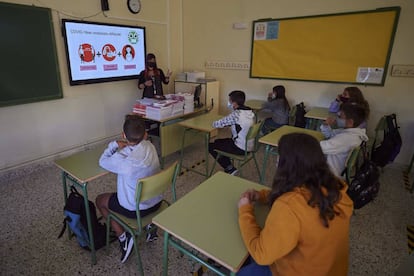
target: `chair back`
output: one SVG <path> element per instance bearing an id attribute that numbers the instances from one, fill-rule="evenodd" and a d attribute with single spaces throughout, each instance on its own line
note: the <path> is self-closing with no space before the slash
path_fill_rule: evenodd
<path id="1" fill-rule="evenodd" d="M 254 144 L 253 151 L 256 151 L 257 147 L 260 130 L 261 129 L 264 122 L 265 121 L 259 121 L 261 122 L 256 123 L 250 127 L 249 131 L 246 137 L 246 147 L 244 148 L 247 148 L 247 144 L 250 140 L 254 139 Z"/>
<path id="2" fill-rule="evenodd" d="M 144 178 L 140 179 L 137 184 L 136 192 L 135 196 L 137 207 L 140 202 L 147 200 L 162 194 L 170 188 L 172 189 L 172 195 L 174 202 L 176 198 L 175 189 L 175 181 L 178 174 L 179 165 L 177 160 L 171 166 L 164 170 L 154 175 Z"/>
<path id="3" fill-rule="evenodd" d="M 375 128 L 375 134 L 374 139 L 369 139 L 369 152 L 371 152 L 376 146 L 377 145 L 381 143 L 384 137 L 384 129 L 385 131 L 388 127 L 387 121 L 386 120 L 386 116 L 382 116 L 378 122 Z"/>
<path id="4" fill-rule="evenodd" d="M 357 146 L 349 153 L 346 161 L 345 176 L 347 183 L 350 184 L 352 176 L 356 174 L 358 164 L 358 160 L 360 153 L 361 147 L 359 146 Z"/>
<path id="5" fill-rule="evenodd" d="M 297 106 L 295 105 L 291 107 L 289 114 L 289 122 L 288 124 L 292 126 L 294 126 L 295 125 L 296 117 Z"/>

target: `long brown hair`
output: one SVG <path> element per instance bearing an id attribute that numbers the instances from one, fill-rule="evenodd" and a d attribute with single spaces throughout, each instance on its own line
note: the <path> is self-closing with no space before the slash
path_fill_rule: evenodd
<path id="1" fill-rule="evenodd" d="M 349 96 L 349 102 L 354 103 L 356 103 L 363 106 L 365 108 L 366 112 L 366 118 L 364 119 L 368 119 L 370 111 L 369 105 L 367 101 L 365 99 L 363 95 L 361 90 L 357 87 L 346 87 L 344 90 L 348 92 Z"/>
<path id="2" fill-rule="evenodd" d="M 299 133 L 293 133 L 282 136 L 278 145 L 279 159 L 277 171 L 275 175 L 271 192 L 269 196 L 271 206 L 277 198 L 288 192 L 292 192 L 295 188 L 304 187 L 310 192 L 310 197 L 308 200 L 308 206 L 319 208 L 319 215 L 323 225 L 329 228 L 329 220 L 332 220 L 338 213 L 335 209 L 335 204 L 341 199 L 340 190 L 345 186 L 330 170 L 318 141 L 310 135 Z"/>

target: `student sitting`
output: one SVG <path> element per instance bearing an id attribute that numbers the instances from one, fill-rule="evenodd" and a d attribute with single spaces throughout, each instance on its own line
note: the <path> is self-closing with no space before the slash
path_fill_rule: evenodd
<path id="1" fill-rule="evenodd" d="M 366 129 L 358 127 L 363 122 L 366 117 L 366 111 L 365 107 L 354 103 L 343 103 L 340 108 L 340 115 L 338 119 L 328 118 L 321 126 L 321 131 L 327 139 L 320 142 L 323 151 L 327 157 L 327 161 L 330 166 L 333 173 L 338 176 L 341 176 L 342 172 L 345 168 L 345 164 L 348 154 L 356 147 L 360 145 L 362 141 L 367 141 Z M 332 129 L 331 127 L 336 121 L 337 129 Z"/>
<path id="2" fill-rule="evenodd" d="M 288 124 L 289 120 L 289 115 L 290 107 L 285 95 L 285 87 L 281 85 L 273 86 L 273 92 L 269 93 L 267 101 L 263 105 L 263 110 L 268 110 L 272 113 L 272 117 L 265 120 L 261 130 L 264 135 L 284 125 Z"/>
<path id="3" fill-rule="evenodd" d="M 365 108 L 366 112 L 366 117 L 359 127 L 364 128 L 368 127 L 366 122 L 369 116 L 370 110 L 368 102 L 365 99 L 360 89 L 356 87 L 346 87 L 343 92 L 343 93 L 338 95 L 336 99 L 330 104 L 329 111 L 333 113 L 337 113 L 340 109 L 340 105 L 347 102 L 354 103 L 361 105 Z"/>
<path id="4" fill-rule="evenodd" d="M 231 126 L 232 138 L 217 139 L 212 143 L 209 144 L 209 152 L 215 159 L 217 155 L 216 149 L 219 150 L 234 154 L 241 155 L 245 154 L 245 151 L 252 151 L 254 144 L 254 139 L 248 141 L 246 149 L 246 137 L 250 128 L 255 123 L 255 115 L 251 108 L 244 105 L 245 101 L 245 94 L 243 91 L 235 90 L 230 93 L 229 98 L 228 107 L 232 112 L 227 116 L 212 123 L 214 128 L 221 128 Z M 216 161 L 224 168 L 225 172 L 234 175 L 237 173 L 237 169 L 232 164 L 230 158 L 222 156 Z"/>
<path id="5" fill-rule="evenodd" d="M 278 165 L 271 190 L 265 189 L 259 191 L 253 190 L 248 190 L 242 194 L 238 204 L 239 225 L 243 241 L 251 257 L 249 262 L 237 274 L 238 276 L 257 275 L 265 276 L 278 275 L 325 275 L 346 276 L 348 269 L 349 247 L 349 233 L 350 219 L 353 209 L 353 203 L 346 193 L 347 186 L 330 171 L 320 145 L 316 139 L 306 134 L 294 133 L 282 136 L 278 144 L 279 160 Z M 270 210 L 263 229 L 257 225 L 253 206 L 256 201 L 269 204 Z"/>
<path id="6" fill-rule="evenodd" d="M 136 218 L 136 211 L 135 192 L 138 179 L 150 176 L 160 171 L 160 166 L 157 152 L 153 144 L 147 140 L 144 121 L 138 115 L 126 115 L 125 121 L 123 127 L 123 137 L 127 140 L 119 140 L 110 142 L 107 148 L 100 158 L 99 163 L 102 168 L 117 174 L 117 193 L 106 193 L 98 195 L 96 199 L 96 205 L 103 217 L 106 219 L 109 213 L 109 209 L 130 218 Z M 130 234 L 123 229 L 116 221 L 111 220 L 111 226 L 119 240 L 122 254 L 121 261 L 123 263 L 128 259 L 133 247 L 133 239 Z M 162 196 L 160 195 L 139 204 L 140 212 L 142 217 L 157 210 L 161 205 Z M 156 239 L 157 235 L 155 231 L 148 231 L 152 226 L 151 224 L 147 226 L 147 242 Z"/>

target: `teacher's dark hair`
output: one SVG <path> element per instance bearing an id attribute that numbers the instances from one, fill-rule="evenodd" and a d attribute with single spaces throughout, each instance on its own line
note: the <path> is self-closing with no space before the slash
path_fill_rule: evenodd
<path id="1" fill-rule="evenodd" d="M 319 215 L 324 226 L 329 228 L 329 221 L 339 214 L 335 209 L 335 205 L 340 199 L 340 190 L 345 186 L 330 170 L 318 141 L 310 135 L 298 133 L 283 135 L 278 144 L 279 159 L 278 166 L 273 182 L 272 190 L 269 196 L 271 206 L 277 198 L 286 193 L 292 191 L 296 188 L 303 187 L 310 191 L 310 196 L 308 200 L 308 205 L 315 208 L 319 208 Z"/>

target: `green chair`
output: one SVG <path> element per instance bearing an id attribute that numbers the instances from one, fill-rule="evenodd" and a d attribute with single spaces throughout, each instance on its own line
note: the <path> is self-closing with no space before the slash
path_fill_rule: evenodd
<path id="1" fill-rule="evenodd" d="M 210 173 L 211 176 L 215 168 L 218 159 L 222 156 L 229 157 L 232 161 L 233 165 L 239 170 L 241 177 L 242 175 L 242 167 L 246 164 L 252 159 L 254 160 L 259 177 L 260 175 L 260 171 L 258 165 L 257 160 L 255 155 L 259 147 L 258 140 L 261 128 L 263 124 L 263 121 L 256 123 L 252 126 L 250 128 L 246 138 L 245 148 L 247 148 L 247 142 L 254 138 L 254 143 L 253 150 L 249 152 L 246 152 L 242 155 L 232 154 L 224 151 L 218 150 L 214 150 L 218 153 L 215 159 L 214 164 Z M 236 162 L 238 164 L 233 164 Z"/>
<path id="2" fill-rule="evenodd" d="M 156 211 L 147 215 L 142 218 L 140 216 L 139 203 L 164 193 L 170 188 L 172 192 L 172 200 L 174 203 L 176 199 L 175 184 L 179 169 L 178 161 L 176 161 L 168 168 L 156 174 L 139 180 L 136 187 L 135 199 L 137 208 L 136 210 L 137 218 L 133 219 L 128 218 L 110 210 L 110 212 L 107 218 L 107 227 L 106 231 L 107 239 L 106 247 L 108 248 L 109 243 L 110 225 L 110 221 L 114 220 L 120 224 L 125 230 L 129 232 L 134 239 L 134 249 L 137 256 L 137 262 L 138 270 L 142 276 L 144 275 L 140 256 L 138 248 L 138 241 L 137 237 L 141 236 L 145 232 L 143 228 L 152 222 L 152 218 L 164 210 L 171 204 L 164 200 L 163 200 L 160 208 Z"/>
<path id="3" fill-rule="evenodd" d="M 349 186 L 350 182 L 351 183 L 353 176 L 355 176 L 359 162 L 358 161 L 360 154 L 361 147 L 360 146 L 356 146 L 352 151 L 351 150 L 348 156 L 346 161 L 345 174 L 345 179 Z"/>
<path id="4" fill-rule="evenodd" d="M 291 107 L 289 114 L 289 125 L 294 126 L 295 126 L 296 116 L 297 106 L 295 105 Z"/>

